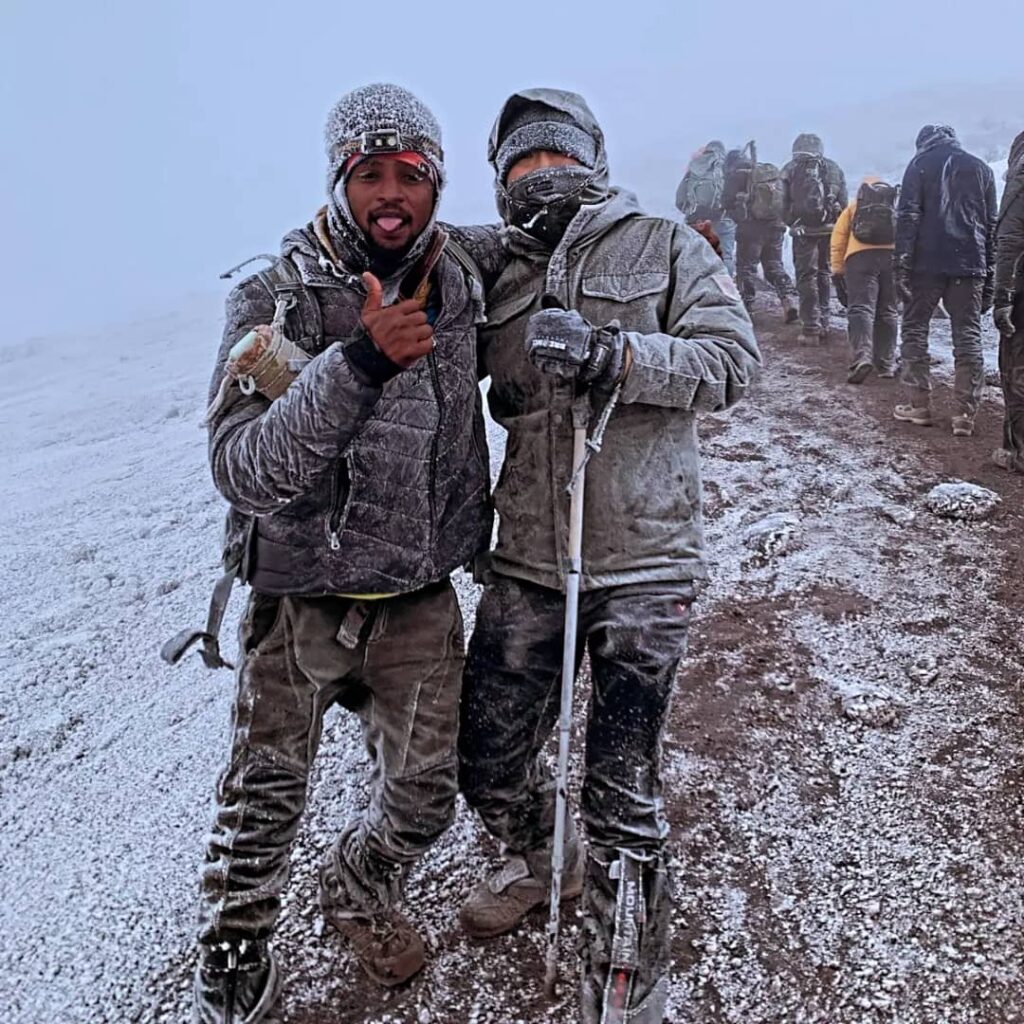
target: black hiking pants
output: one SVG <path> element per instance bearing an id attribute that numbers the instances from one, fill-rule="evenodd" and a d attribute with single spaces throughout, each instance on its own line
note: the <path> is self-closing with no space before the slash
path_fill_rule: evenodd
<path id="1" fill-rule="evenodd" d="M 830 233 L 821 235 L 793 235 L 793 254 L 796 273 L 796 285 L 799 297 L 800 319 L 805 333 L 817 333 L 823 327 L 828 327 L 831 296 L 831 248 Z"/>
<path id="2" fill-rule="evenodd" d="M 950 316 L 954 357 L 954 392 L 958 413 L 972 416 L 976 414 L 984 387 L 984 363 L 981 330 L 981 314 L 984 280 L 980 277 L 956 278 L 942 275 L 912 274 L 910 280 L 911 298 L 904 308 L 901 353 L 902 360 L 901 379 L 910 391 L 912 405 L 922 407 L 929 404 L 932 387 L 928 345 L 931 319 L 941 300 Z"/>
<path id="3" fill-rule="evenodd" d="M 892 251 L 887 249 L 860 250 L 847 258 L 845 268 L 848 302 L 848 333 L 852 355 L 851 366 L 870 361 L 879 371 L 890 371 L 895 367 L 899 318 L 894 282 Z"/>
<path id="4" fill-rule="evenodd" d="M 584 1005 L 600 1005 L 614 924 L 615 888 L 609 872 L 624 848 L 646 858 L 647 923 L 641 951 L 643 960 L 634 1006 L 644 1012 L 630 1020 L 660 1022 L 667 974 L 671 900 L 662 850 L 668 834 L 661 792 L 661 744 L 678 667 L 685 651 L 693 586 L 651 583 L 609 588 L 581 593 L 575 659 L 578 668 L 586 648 L 592 666 L 592 691 L 586 721 L 581 811 L 590 845 L 584 892 L 585 936 Z M 551 849 L 555 796 L 553 780 L 541 757 L 559 714 L 565 598 L 562 592 L 496 574 L 484 590 L 469 648 L 462 700 L 459 746 L 461 787 L 468 804 L 479 813 L 489 831 L 514 854 Z"/>
<path id="5" fill-rule="evenodd" d="M 737 270 L 738 286 L 743 300 L 749 309 L 756 295 L 756 282 L 759 266 L 763 267 L 765 280 L 772 286 L 781 302 L 787 301 L 796 291 L 793 280 L 786 271 L 783 261 L 783 248 L 785 229 L 783 225 L 752 221 L 740 222 L 737 228 Z"/>
<path id="6" fill-rule="evenodd" d="M 1024 472 L 1024 290 L 1015 298 L 1013 318 L 1016 330 L 1011 337 L 1000 337 L 999 365 L 1004 404 L 1003 448 L 1015 454 L 1017 471 Z"/>

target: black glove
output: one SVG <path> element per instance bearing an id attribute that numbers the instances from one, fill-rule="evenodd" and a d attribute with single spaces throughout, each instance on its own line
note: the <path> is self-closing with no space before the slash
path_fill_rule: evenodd
<path id="1" fill-rule="evenodd" d="M 983 315 L 988 313 L 993 308 L 994 294 L 994 286 L 991 279 L 986 279 L 982 292 L 982 307 L 981 311 Z"/>
<path id="2" fill-rule="evenodd" d="M 912 300 L 911 277 L 909 270 L 897 267 L 894 271 L 894 285 L 896 293 L 905 307 Z"/>
<path id="3" fill-rule="evenodd" d="M 841 305 L 844 309 L 848 307 L 848 296 L 846 280 L 844 274 L 832 274 L 832 282 L 838 299 Z"/>
<path id="4" fill-rule="evenodd" d="M 1010 337 L 1016 333 L 1016 326 L 1013 320 L 1014 309 L 1013 305 L 1014 295 L 1009 289 L 1001 289 L 994 297 L 994 305 L 993 320 L 1002 337 Z"/>
<path id="5" fill-rule="evenodd" d="M 567 380 L 577 380 L 580 384 L 601 389 L 612 389 L 622 376 L 625 359 L 625 340 L 616 321 L 599 328 L 589 323 L 578 311 L 549 308 L 533 314 L 528 320 L 525 339 L 526 350 L 533 364 L 542 371 Z"/>

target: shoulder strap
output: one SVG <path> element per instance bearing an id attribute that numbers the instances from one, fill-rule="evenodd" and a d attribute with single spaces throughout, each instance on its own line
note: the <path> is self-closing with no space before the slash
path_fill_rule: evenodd
<path id="1" fill-rule="evenodd" d="M 482 272 L 476 261 L 462 244 L 449 235 L 445 248 L 450 252 L 453 257 L 471 277 L 477 285 L 482 295 L 484 288 L 484 280 Z"/>
<path id="2" fill-rule="evenodd" d="M 483 274 L 478 263 L 463 245 L 449 235 L 445 248 L 468 275 L 470 295 L 474 311 L 474 321 L 478 325 L 486 322 L 485 301 L 485 288 Z"/>
<path id="3" fill-rule="evenodd" d="M 285 257 L 277 257 L 268 269 L 257 271 L 257 276 L 275 302 L 283 299 L 288 302 L 287 308 L 296 310 L 302 337 L 296 341 L 304 348 L 318 350 L 323 347 L 324 335 L 321 309 L 317 300 L 305 283 L 294 264 Z"/>

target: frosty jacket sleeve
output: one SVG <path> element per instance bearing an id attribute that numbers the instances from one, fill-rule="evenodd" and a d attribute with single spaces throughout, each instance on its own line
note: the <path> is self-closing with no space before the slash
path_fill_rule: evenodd
<path id="1" fill-rule="evenodd" d="M 986 166 L 986 197 L 985 201 L 986 215 L 986 238 L 987 242 L 986 253 L 986 285 L 991 288 L 994 281 L 997 253 L 997 243 L 996 232 L 998 221 L 998 203 L 994 175 L 990 168 Z"/>
<path id="2" fill-rule="evenodd" d="M 672 261 L 663 332 L 648 334 L 624 331 L 633 359 L 622 388 L 621 401 L 697 411 L 720 411 L 740 400 L 756 377 L 762 361 L 750 319 L 726 269 L 705 239 L 692 229 L 680 226 L 673 236 Z"/>
<path id="3" fill-rule="evenodd" d="M 1019 278 L 1024 252 L 1024 172 L 1007 182 L 997 228 L 997 250 L 995 270 L 995 292 L 1010 295 L 1021 289 L 1023 283 Z"/>
<path id="4" fill-rule="evenodd" d="M 236 387 L 228 388 L 228 398 L 209 418 L 209 458 L 215 486 L 234 507 L 247 514 L 262 515 L 273 513 L 294 499 L 310 492 L 367 420 L 382 391 L 362 378 L 349 361 L 341 343 L 334 343 L 310 361 L 285 393 L 273 403 L 257 393 L 246 396 Z M 230 347 L 254 326 L 271 323 L 275 304 L 257 278 L 242 282 L 228 297 L 225 329 L 211 385 L 211 396 L 220 388 Z"/>
<path id="5" fill-rule="evenodd" d="M 845 265 L 851 232 L 854 207 L 852 204 L 846 206 L 838 219 L 831 236 L 831 268 L 834 275 L 842 275 L 845 271 Z"/>
<path id="6" fill-rule="evenodd" d="M 895 241 L 895 265 L 897 269 L 912 270 L 918 232 L 922 216 L 922 200 L 921 177 L 913 160 L 908 166 L 903 177 L 897 210 Z"/>

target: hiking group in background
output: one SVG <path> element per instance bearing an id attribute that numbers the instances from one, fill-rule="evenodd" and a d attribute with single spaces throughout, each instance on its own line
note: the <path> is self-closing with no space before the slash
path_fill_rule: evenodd
<path id="1" fill-rule="evenodd" d="M 1001 337 L 999 363 L 1005 410 L 1002 444 L 993 454 L 993 462 L 1006 470 L 1024 471 L 1024 140 L 1019 135 L 1011 148 L 1002 203 L 997 209 L 995 178 L 989 165 L 963 149 L 951 127 L 928 124 L 918 133 L 915 152 L 899 185 L 868 175 L 850 200 L 842 168 L 826 156 L 820 136 L 807 133 L 796 136 L 790 161 L 782 168 L 759 160 L 755 142 L 729 152 L 721 141 L 711 141 L 692 157 L 677 191 L 676 206 L 691 226 L 707 221 L 724 241 L 735 230 L 737 284 L 749 311 L 756 297 L 758 264 L 779 299 L 787 324 L 801 320 L 800 342 L 822 344 L 829 338 L 832 285 L 847 315 L 850 362 L 847 382 L 861 385 L 873 372 L 883 379 L 901 378 L 906 400 L 894 405 L 894 418 L 923 427 L 934 424 L 929 333 L 932 317 L 945 313 L 951 322 L 954 363 L 952 433 L 971 437 L 985 382 L 981 320 L 990 310 Z M 782 260 L 786 226 L 792 239 L 796 287 Z M 799 297 L 799 313 L 793 307 L 794 291 Z"/>

